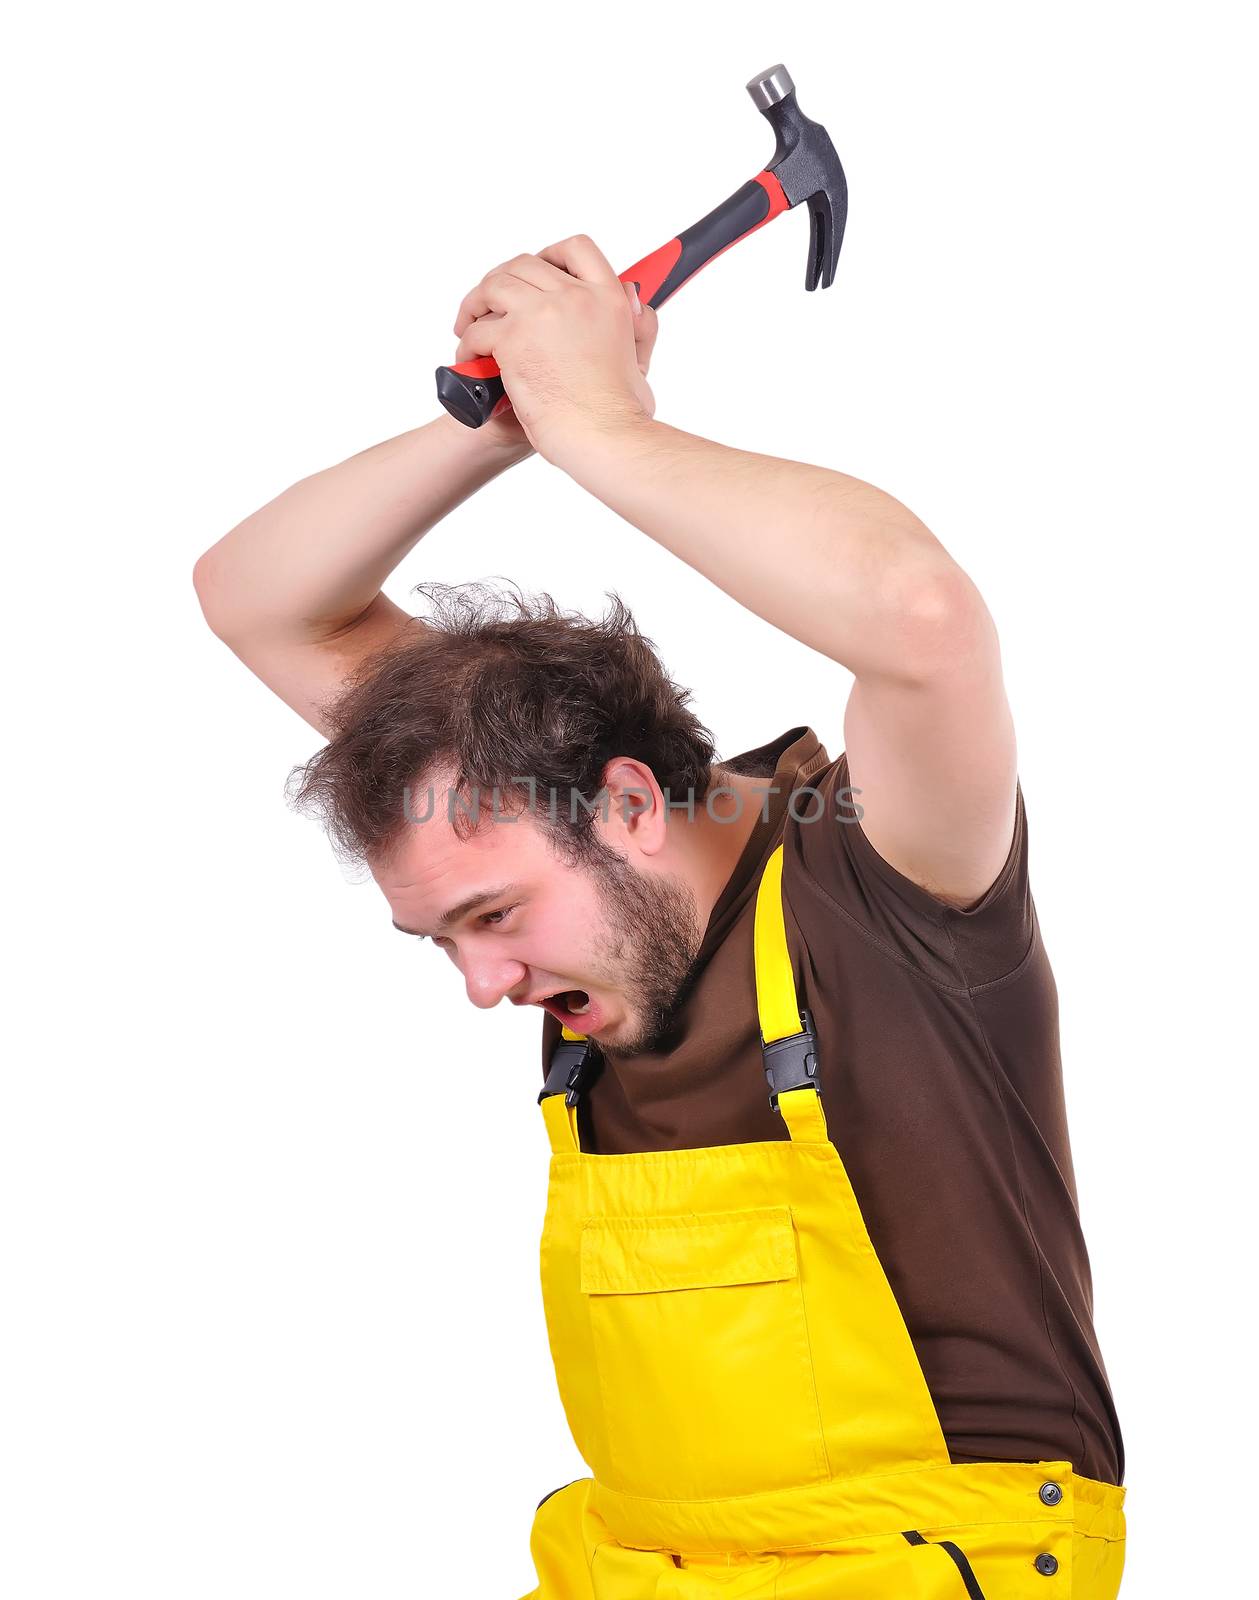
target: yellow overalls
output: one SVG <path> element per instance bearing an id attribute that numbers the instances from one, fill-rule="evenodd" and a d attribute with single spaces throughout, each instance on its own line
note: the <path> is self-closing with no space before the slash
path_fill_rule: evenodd
<path id="1" fill-rule="evenodd" d="M 530 1543 L 540 1585 L 525 1600 L 1042 1600 L 1114 1600 L 1125 1552 L 1124 1489 L 1078 1476 L 1067 1462 L 952 1464 L 916 1354 L 826 1123 L 815 1081 L 816 1051 L 810 1015 L 800 1014 L 783 921 L 781 844 L 764 869 L 755 904 L 755 985 L 771 1099 L 786 1122 L 791 1139 L 706 1148 L 600 1155 L 581 1152 L 575 1106 L 594 1056 L 581 1035 L 564 1030 L 540 1100 L 553 1151 L 541 1259 L 545 1313 L 561 1396 L 576 1445 L 593 1474 L 549 1495 L 538 1507 Z"/>

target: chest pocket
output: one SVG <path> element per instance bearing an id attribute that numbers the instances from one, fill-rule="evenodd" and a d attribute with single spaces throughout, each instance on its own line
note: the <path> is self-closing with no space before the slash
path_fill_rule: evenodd
<path id="1" fill-rule="evenodd" d="M 817 1481 L 828 1476 L 800 1279 L 797 1240 L 788 1206 L 715 1213 L 589 1220 L 582 1226 L 579 1285 L 587 1300 L 607 1431 L 609 1488 L 653 1498 L 702 1498 L 735 1495 Z"/>

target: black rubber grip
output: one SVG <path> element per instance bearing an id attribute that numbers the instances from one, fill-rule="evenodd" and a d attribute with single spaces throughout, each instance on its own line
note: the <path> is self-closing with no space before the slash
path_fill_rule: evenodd
<path id="1" fill-rule="evenodd" d="M 460 373 L 452 367 L 444 366 L 436 369 L 437 394 L 440 402 L 449 414 L 467 426 L 477 428 L 489 420 L 505 392 L 501 376 L 479 378 Z"/>
<path id="2" fill-rule="evenodd" d="M 658 289 L 646 303 L 657 309 L 697 271 L 745 234 L 765 221 L 770 209 L 769 195 L 762 184 L 752 178 L 707 215 L 678 235 L 682 248 L 678 259 Z"/>

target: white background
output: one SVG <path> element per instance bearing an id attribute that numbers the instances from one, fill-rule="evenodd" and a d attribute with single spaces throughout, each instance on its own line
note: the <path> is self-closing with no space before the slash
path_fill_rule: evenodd
<path id="1" fill-rule="evenodd" d="M 541 1495 L 582 1473 L 554 1391 L 535 1276 L 547 1152 L 537 1109 L 538 1019 L 469 1008 L 453 966 L 395 933 L 373 884 L 348 882 L 316 826 L 285 807 L 283 779 L 320 741 L 205 629 L 190 581 L 200 551 L 293 481 L 435 416 L 432 383 L 461 295 L 501 259 L 584 230 L 620 269 L 688 225 L 765 164 L 773 144 L 742 85 L 778 59 L 794 72 L 803 110 L 829 127 L 851 183 L 850 221 L 834 289 L 806 296 L 804 211 L 786 216 L 717 262 L 664 309 L 652 379 L 662 420 L 734 445 L 826 464 L 884 486 L 916 511 L 978 582 L 1000 629 L 1029 821 L 1033 889 L 1060 990 L 1067 1094 L 1100 1335 L 1129 1449 L 1129 1596 L 1231 1593 L 1248 1567 L 1253 1154 L 1252 1019 L 1242 1010 L 1249 879 L 1254 388 L 1251 75 L 1232 7 L 936 5 L 618 7 L 219 4 L 43 8 L 12 23 L 3 71 L 6 470 L 9 1050 L 0 1120 L 1 1588 L 8 1597 L 517 1597 L 533 1585 L 527 1532 Z M 504 575 L 588 611 L 620 592 L 729 755 L 808 722 L 838 755 L 848 674 L 759 621 L 538 459 L 497 481 L 426 538 L 388 587 Z"/>

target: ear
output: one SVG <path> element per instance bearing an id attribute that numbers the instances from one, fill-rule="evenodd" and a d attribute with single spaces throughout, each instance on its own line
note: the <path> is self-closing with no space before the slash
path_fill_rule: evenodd
<path id="1" fill-rule="evenodd" d="M 643 854 L 655 855 L 666 842 L 670 797 L 664 794 L 649 767 L 633 758 L 622 757 L 611 760 L 604 769 L 603 788 L 598 814 L 600 825 L 606 827 L 606 841 Z M 685 806 L 685 796 L 678 803 Z"/>

